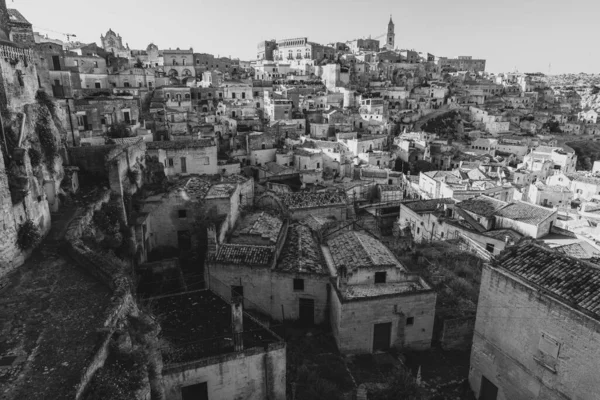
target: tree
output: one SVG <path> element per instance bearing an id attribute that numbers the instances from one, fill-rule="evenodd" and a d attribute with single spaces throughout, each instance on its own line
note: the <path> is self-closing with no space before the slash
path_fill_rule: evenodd
<path id="1" fill-rule="evenodd" d="M 133 136 L 133 134 L 130 127 L 129 126 L 126 122 L 120 122 L 116 123 L 113 123 L 109 128 L 107 132 L 107 135 L 111 138 L 124 138 Z"/>
<path id="2" fill-rule="evenodd" d="M 137 58 L 137 59 L 134 65 L 133 64 L 134 68 L 144 68 L 144 65 L 140 59 L 141 58 Z"/>

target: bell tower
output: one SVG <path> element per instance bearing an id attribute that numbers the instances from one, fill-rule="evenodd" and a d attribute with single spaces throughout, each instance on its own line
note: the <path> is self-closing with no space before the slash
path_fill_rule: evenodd
<path id="1" fill-rule="evenodd" d="M 393 50 L 395 46 L 395 41 L 394 24 L 392 20 L 392 16 L 390 14 L 390 20 L 388 24 L 387 38 L 385 48 L 388 50 Z"/>

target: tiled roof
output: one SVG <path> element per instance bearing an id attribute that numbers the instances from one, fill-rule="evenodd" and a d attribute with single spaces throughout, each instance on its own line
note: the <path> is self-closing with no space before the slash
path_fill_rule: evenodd
<path id="1" fill-rule="evenodd" d="M 328 191 L 324 192 L 305 192 L 287 193 L 279 194 L 279 196 L 285 206 L 290 210 L 306 208 L 331 206 L 334 205 L 346 205 L 346 197 L 344 192 L 338 191 Z"/>
<path id="2" fill-rule="evenodd" d="M 552 250 L 544 248 L 534 243 L 525 243 L 521 245 L 509 248 L 498 257 L 493 266 L 504 269 L 547 291 L 549 295 L 557 298 L 570 305 L 595 314 L 597 318 L 600 317 L 600 270 L 594 265 Z"/>
<path id="3" fill-rule="evenodd" d="M 248 215 L 242 220 L 237 229 L 233 232 L 233 236 L 245 235 L 256 236 L 267 239 L 273 244 L 276 244 L 283 222 L 277 217 L 264 212 L 261 212 Z"/>
<path id="4" fill-rule="evenodd" d="M 431 289 L 429 286 L 425 285 L 419 281 L 405 281 L 401 282 L 394 282 L 382 284 L 372 284 L 352 285 L 348 285 L 342 288 L 342 294 L 345 299 L 352 299 L 388 295 L 399 294 Z"/>
<path id="5" fill-rule="evenodd" d="M 555 185 L 547 185 L 542 182 L 537 181 L 533 184 L 541 191 L 548 192 L 563 193 L 570 192 L 570 191 L 567 187 Z"/>
<path id="6" fill-rule="evenodd" d="M 517 243 L 523 236 L 523 235 L 511 229 L 496 229 L 498 230 L 493 230 L 482 233 L 483 235 L 498 239 L 505 240 L 507 236 L 512 243 Z"/>
<path id="7" fill-rule="evenodd" d="M 277 269 L 285 271 L 305 273 L 327 274 L 328 271 L 318 243 L 313 236 L 309 227 L 298 224 L 294 224 L 289 227 L 285 244 L 284 246 L 277 265 Z"/>
<path id="8" fill-rule="evenodd" d="M 317 216 L 311 214 L 300 222 L 304 225 L 308 226 L 312 230 L 317 232 L 324 228 L 335 224 L 335 221 L 331 219 Z"/>
<path id="9" fill-rule="evenodd" d="M 205 195 L 205 199 L 228 198 L 234 193 L 238 185 L 234 183 L 217 183 L 211 187 Z"/>
<path id="10" fill-rule="evenodd" d="M 467 200 L 462 201 L 456 205 L 466 211 L 472 212 L 472 213 L 486 217 L 491 217 L 495 212 L 508 204 L 508 203 L 503 201 L 492 198 L 484 195 L 480 195 Z"/>
<path id="11" fill-rule="evenodd" d="M 598 175 L 591 175 L 584 173 L 578 173 L 580 172 L 576 173 L 566 174 L 567 177 L 572 180 L 584 183 L 599 185 L 600 185 L 600 176 Z"/>
<path id="12" fill-rule="evenodd" d="M 361 176 L 367 178 L 387 178 L 388 174 L 386 170 L 376 169 L 368 169 L 364 168 L 366 169 L 361 169 Z"/>
<path id="13" fill-rule="evenodd" d="M 510 204 L 500 210 L 496 211 L 495 215 L 516 221 L 534 225 L 536 226 L 557 212 L 554 210 L 519 201 Z"/>
<path id="14" fill-rule="evenodd" d="M 9 21 L 11 22 L 15 22 L 23 24 L 31 25 L 31 24 L 18 10 L 14 9 L 7 9 L 9 16 Z"/>
<path id="15" fill-rule="evenodd" d="M 222 244 L 218 249 L 214 257 L 214 261 L 224 263 L 244 265 L 268 265 L 272 261 L 275 254 L 275 246 L 269 246 L 241 245 L 239 244 Z"/>
<path id="16" fill-rule="evenodd" d="M 378 186 L 382 192 L 395 191 L 402 191 L 403 189 L 401 185 L 390 185 L 382 184 Z"/>
<path id="17" fill-rule="evenodd" d="M 340 235 L 328 241 L 328 245 L 336 268 L 344 266 L 348 269 L 363 267 L 385 266 L 400 265 L 396 258 L 386 246 L 378 240 L 363 232 L 351 231 Z"/>
<path id="18" fill-rule="evenodd" d="M 158 141 L 148 142 L 146 146 L 148 150 L 159 149 L 178 149 L 201 148 L 215 146 L 214 139 L 198 139 L 196 140 L 186 140 L 164 141 Z"/>
<path id="19" fill-rule="evenodd" d="M 586 242 L 583 241 L 579 242 L 568 244 L 561 246 L 555 247 L 554 250 L 567 255 L 573 257 L 580 259 L 590 259 L 596 257 L 600 257 L 600 251 L 588 243 Z"/>
<path id="20" fill-rule="evenodd" d="M 453 204 L 456 202 L 450 198 L 442 198 L 440 199 L 424 200 L 420 200 L 410 201 L 402 203 L 405 206 L 413 211 L 417 212 L 432 211 L 436 210 L 445 204 Z"/>

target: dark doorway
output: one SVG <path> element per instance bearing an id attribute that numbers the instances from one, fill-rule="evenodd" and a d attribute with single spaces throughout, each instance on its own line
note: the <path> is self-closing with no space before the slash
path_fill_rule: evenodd
<path id="1" fill-rule="evenodd" d="M 300 298 L 299 301 L 299 320 L 301 324 L 305 326 L 309 326 L 314 325 L 314 299 L 304 299 Z"/>
<path id="2" fill-rule="evenodd" d="M 390 348 L 390 344 L 392 323 L 388 322 L 389 323 L 380 323 L 374 325 L 373 342 L 373 351 L 386 350 Z"/>
<path id="3" fill-rule="evenodd" d="M 181 172 L 183 173 L 187 173 L 187 168 L 186 159 L 185 157 L 181 157 Z"/>
<path id="4" fill-rule="evenodd" d="M 124 119 L 127 124 L 130 124 L 131 122 L 130 113 L 126 111 L 122 114 L 124 115 Z"/>
<path id="5" fill-rule="evenodd" d="M 231 297 L 234 298 L 239 298 L 239 297 L 243 298 L 244 295 L 243 286 L 231 286 Z"/>
<path id="6" fill-rule="evenodd" d="M 60 71 L 61 69 L 60 61 L 60 57 L 58 56 L 52 56 L 53 68 L 56 71 Z"/>
<path id="7" fill-rule="evenodd" d="M 191 238 L 190 231 L 186 230 L 180 230 L 182 231 L 178 231 L 178 246 L 180 251 L 187 251 L 191 250 Z"/>
<path id="8" fill-rule="evenodd" d="M 207 382 L 181 387 L 182 400 L 208 400 L 208 391 Z"/>
<path id="9" fill-rule="evenodd" d="M 496 400 L 497 398 L 498 388 L 484 376 L 482 374 L 481 388 L 480 393 L 479 400 Z"/>

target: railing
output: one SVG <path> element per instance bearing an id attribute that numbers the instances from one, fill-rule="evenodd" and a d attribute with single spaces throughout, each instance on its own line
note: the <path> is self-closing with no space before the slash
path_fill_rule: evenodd
<path id="1" fill-rule="evenodd" d="M 24 61 L 31 61 L 33 53 L 31 49 L 27 49 L 16 47 L 9 45 L 0 45 L 0 58 L 5 58 L 13 60 L 16 59 L 20 59 Z"/>
<path id="2" fill-rule="evenodd" d="M 494 257 L 492 253 L 491 253 L 482 246 L 476 242 L 472 239 L 464 235 L 457 231 L 456 234 L 456 238 L 459 242 L 460 247 L 464 250 L 468 251 L 472 253 L 485 261 L 491 261 Z"/>

